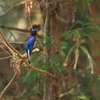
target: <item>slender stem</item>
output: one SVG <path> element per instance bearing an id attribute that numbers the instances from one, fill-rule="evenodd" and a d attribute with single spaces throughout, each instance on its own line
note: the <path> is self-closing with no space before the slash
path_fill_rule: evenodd
<path id="1" fill-rule="evenodd" d="M 43 73 L 56 79 L 57 77 L 53 74 L 49 72 L 42 70 L 36 68 L 31 66 L 30 64 L 25 61 L 26 65 L 29 65 L 27 66 L 34 70 L 38 72 Z"/>
<path id="2" fill-rule="evenodd" d="M 11 56 L 7 56 L 9 57 L 4 57 L 0 58 L 0 60 L 2 60 L 7 59 L 13 57 Z"/>
<path id="3" fill-rule="evenodd" d="M 0 96 L 0 100 L 1 100 L 3 96 L 7 91 L 10 87 L 15 81 L 17 79 L 18 73 L 16 72 L 9 83 L 8 84 L 1 93 Z"/>
<path id="4" fill-rule="evenodd" d="M 25 32 L 29 32 L 29 30 L 28 29 L 24 29 L 12 27 L 10 27 L 2 25 L 1 27 L 0 25 L 0 28 L 12 30 L 15 30 Z"/>
<path id="5" fill-rule="evenodd" d="M 4 40 L 7 45 L 15 52 L 22 58 L 21 54 L 13 47 L 12 47 L 8 41 L 6 39 L 0 31 L 0 34 Z"/>
<path id="6" fill-rule="evenodd" d="M 20 64 L 21 65 L 24 61 L 28 67 L 38 72 L 43 73 L 54 78 L 55 79 L 57 79 L 55 75 L 46 71 L 42 70 L 36 68 L 31 66 L 28 62 L 25 61 L 25 55 L 27 57 L 25 53 L 24 56 L 19 53 L 15 48 L 10 45 L 10 44 L 6 39 L 0 31 L 0 35 L 1 35 L 5 42 L 5 44 L 7 44 L 11 50 L 12 49 L 22 60 Z M 6 93 L 10 86 L 14 83 L 16 79 L 19 74 L 20 73 L 16 72 L 15 73 L 12 79 L 11 80 L 1 93 L 0 98 L 0 100 L 2 100 L 3 95 Z M 32 51 L 32 53 L 37 52 L 40 50 L 36 48 L 36 49 Z"/>
<path id="7" fill-rule="evenodd" d="M 13 10 L 13 9 L 18 7 L 26 3 L 23 1 L 17 4 L 12 8 L 8 9 L 8 11 L 1 15 L 0 16 L 1 17 L 2 17 Z"/>
<path id="8" fill-rule="evenodd" d="M 49 72 L 42 70 L 36 68 L 31 66 L 30 64 L 26 62 L 24 57 L 22 57 L 24 56 L 20 54 L 15 48 L 10 45 L 10 44 L 6 39 L 0 31 L 0 34 L 4 40 L 7 45 L 22 59 L 22 61 L 26 63 L 27 66 L 34 70 L 38 72 L 43 73 L 50 76 L 54 78 L 55 78 L 57 77 L 53 74 Z"/>

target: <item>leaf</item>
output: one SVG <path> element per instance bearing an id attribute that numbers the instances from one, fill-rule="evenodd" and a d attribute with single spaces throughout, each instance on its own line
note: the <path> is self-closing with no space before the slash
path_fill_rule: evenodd
<path id="1" fill-rule="evenodd" d="M 94 69 L 93 65 L 94 67 L 94 62 L 88 51 L 84 46 L 80 46 L 80 48 L 84 53 L 86 56 L 88 61 L 91 68 L 91 74 L 93 74 L 94 70 L 92 69 Z"/>
<path id="2" fill-rule="evenodd" d="M 75 58 L 74 69 L 76 69 L 78 61 L 79 55 L 79 49 L 76 49 L 75 54 Z"/>
<path id="3" fill-rule="evenodd" d="M 81 24 L 83 27 L 83 22 L 81 21 L 77 21 L 68 29 L 70 30 L 77 24 Z"/>
<path id="4" fill-rule="evenodd" d="M 75 47 L 75 45 L 72 47 L 71 47 L 67 55 L 65 62 L 67 62 L 69 58 L 70 54 L 71 54 Z"/>
<path id="5" fill-rule="evenodd" d="M 66 95 L 67 94 L 72 94 L 74 91 L 74 89 L 69 90 L 71 91 L 61 94 L 60 93 L 60 98 Z"/>

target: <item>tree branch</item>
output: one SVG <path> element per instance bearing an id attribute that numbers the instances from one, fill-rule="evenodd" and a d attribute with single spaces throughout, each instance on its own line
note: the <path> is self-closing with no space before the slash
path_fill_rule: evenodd
<path id="1" fill-rule="evenodd" d="M 0 58 L 0 60 L 2 60 L 7 59 L 13 57 L 11 56 L 7 56 L 9 57 L 4 57 Z"/>
<path id="2" fill-rule="evenodd" d="M 3 95 L 4 95 L 13 83 L 14 83 L 18 76 L 18 73 L 16 72 L 11 80 L 1 93 L 0 96 L 0 100 L 2 100 Z"/>
<path id="3" fill-rule="evenodd" d="M 38 52 L 40 51 L 38 50 L 40 49 L 36 48 L 32 51 L 32 54 L 34 54 Z M 23 54 L 22 56 L 24 59 L 27 58 L 27 53 Z"/>
<path id="4" fill-rule="evenodd" d="M 38 72 L 43 73 L 54 78 L 55 79 L 57 79 L 57 77 L 53 74 L 49 72 L 42 70 L 36 68 L 31 66 L 28 62 L 27 63 L 25 59 L 27 56 L 26 52 L 24 55 L 21 55 L 15 48 L 10 45 L 10 44 L 6 39 L 0 31 L 0 34 L 7 45 L 8 47 L 9 45 L 9 48 L 13 50 L 17 55 L 18 56 L 21 58 L 20 67 L 24 61 L 26 65 L 33 70 L 37 71 Z M 12 79 L 11 80 L 1 93 L 0 98 L 0 100 L 2 100 L 3 95 L 4 95 L 9 88 L 15 81 L 17 78 L 19 74 L 19 68 L 16 72 L 15 70 L 15 73 Z M 39 51 L 39 49 L 37 48 L 33 50 L 32 53 L 33 54 Z"/>
<path id="5" fill-rule="evenodd" d="M 25 61 L 25 57 L 22 57 L 24 56 L 20 54 L 15 48 L 10 45 L 10 44 L 6 39 L 0 31 L 0 34 L 4 40 L 7 45 L 22 59 L 22 61 L 26 63 L 27 66 L 34 70 L 38 72 L 43 73 L 50 76 L 54 78 L 57 78 L 55 75 L 46 71 L 42 70 L 36 68 L 31 66 L 30 64 Z M 37 53 L 39 49 L 37 49 L 36 51 Z M 33 51 L 34 51 L 34 50 L 33 49 Z M 25 53 L 25 55 L 26 55 L 26 54 Z"/>
<path id="6" fill-rule="evenodd" d="M 8 9 L 9 10 L 0 16 L 1 17 L 2 17 L 8 13 L 15 8 L 17 8 L 17 7 L 22 5 L 26 2 L 23 1 L 21 2 L 13 7 L 14 8 Z"/>
<path id="7" fill-rule="evenodd" d="M 8 43 L 13 44 L 24 45 L 27 43 L 25 42 L 10 42 Z M 4 45 L 3 44 L 1 41 L 0 44 Z"/>
<path id="8" fill-rule="evenodd" d="M 16 28 L 12 27 L 6 27 L 2 25 L 1 27 L 0 25 L 0 28 L 12 30 L 15 30 L 25 32 L 29 32 L 29 30 L 25 29 Z"/>
<path id="9" fill-rule="evenodd" d="M 2 25 L 1 24 L 0 28 L 6 29 L 19 31 L 25 32 L 29 32 L 31 31 L 27 29 L 23 29 L 12 27 L 10 27 Z M 38 33 L 37 36 L 38 38 L 42 38 L 42 35 L 41 37 Z M 41 30 L 37 28 L 34 28 L 38 31 L 37 32 Z M 33 26 L 34 26 L 34 25 L 33 24 Z"/>

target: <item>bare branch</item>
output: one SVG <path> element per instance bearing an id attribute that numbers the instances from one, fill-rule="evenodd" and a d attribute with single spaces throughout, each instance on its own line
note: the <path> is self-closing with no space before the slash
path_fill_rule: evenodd
<path id="1" fill-rule="evenodd" d="M 25 62 L 28 67 L 38 72 L 43 73 L 52 77 L 56 79 L 57 77 L 53 74 L 43 70 L 41 70 L 31 66 L 30 64 L 25 61 L 25 57 L 22 57 L 24 56 L 20 54 L 15 48 L 11 46 L 9 42 L 8 43 L 6 39 L 1 32 L 0 33 L 0 34 L 4 40 L 7 45 L 14 51 L 17 55 L 18 56 L 22 59 L 22 62 Z M 38 52 L 39 49 L 38 49 L 34 51 L 33 49 L 33 52 Z M 25 55 L 26 55 L 26 54 L 25 53 Z"/>
<path id="2" fill-rule="evenodd" d="M 25 32 L 29 32 L 29 30 L 27 29 L 23 29 L 12 27 L 6 27 L 2 25 L 1 27 L 0 25 L 0 28 L 12 30 L 15 30 Z"/>
<path id="3" fill-rule="evenodd" d="M 13 56 L 7 56 L 9 57 L 4 57 L 0 58 L 0 60 L 11 58 Z"/>
<path id="4" fill-rule="evenodd" d="M 5 94 L 10 87 L 16 80 L 18 76 L 18 74 L 16 72 L 11 80 L 1 93 L 0 96 L 0 100 L 2 100 L 3 95 Z"/>
<path id="5" fill-rule="evenodd" d="M 33 50 L 32 53 L 33 54 L 37 53 L 38 51 L 39 53 L 39 49 L 37 48 Z M 26 53 L 22 55 L 24 59 L 27 58 L 27 53 Z"/>
<path id="6" fill-rule="evenodd" d="M 1 93 L 0 98 L 0 100 L 1 100 L 3 96 L 7 91 L 10 87 L 15 81 L 20 73 L 20 68 L 23 63 L 23 61 L 26 65 L 27 66 L 33 70 L 37 71 L 38 72 L 43 73 L 54 78 L 55 79 L 57 79 L 57 77 L 53 74 L 49 72 L 42 70 L 36 68 L 31 66 L 28 62 L 27 63 L 25 59 L 27 56 L 26 52 L 24 55 L 21 55 L 15 48 L 10 45 L 10 44 L 6 39 L 0 31 L 0 35 L 2 36 L 3 42 L 6 42 L 3 44 L 6 44 L 6 46 L 13 50 L 14 54 L 13 53 L 13 58 L 14 56 L 18 56 L 21 58 L 17 60 L 19 61 L 17 61 L 16 61 L 14 66 L 16 67 L 15 69 L 15 73 L 12 79 L 11 80 Z M 32 53 L 33 54 L 39 51 L 39 49 L 37 48 L 33 50 Z M 19 62 L 20 62 L 18 65 L 16 64 Z M 14 59 L 16 60 L 15 57 Z M 17 66 L 15 66 L 15 65 L 16 65 Z M 12 67 L 13 67 L 13 66 L 12 65 Z"/>
<path id="7" fill-rule="evenodd" d="M 9 10 L 4 13 L 4 15 L 3 13 L 0 17 L 2 17 L 8 13 L 12 11 L 11 10 L 15 9 L 13 8 L 17 8 L 17 7 L 22 5 L 26 3 L 23 1 L 21 2 L 10 9 L 7 9 Z"/>
<path id="8" fill-rule="evenodd" d="M 26 32 L 30 32 L 30 30 L 26 29 L 22 29 L 13 27 L 9 27 L 2 25 L 1 24 L 0 28 L 6 29 L 19 31 Z M 37 30 L 37 32 L 41 30 L 41 29 L 40 25 L 38 25 L 34 24 L 33 26 L 32 24 L 33 29 Z M 42 38 L 42 36 L 38 34 L 37 35 L 38 38 Z"/>

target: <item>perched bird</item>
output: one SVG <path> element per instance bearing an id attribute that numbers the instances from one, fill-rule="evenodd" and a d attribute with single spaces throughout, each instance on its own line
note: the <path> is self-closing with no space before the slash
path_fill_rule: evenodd
<path id="1" fill-rule="evenodd" d="M 26 45 L 26 50 L 28 58 L 28 63 L 30 63 L 30 59 L 31 53 L 33 49 L 36 39 L 36 34 L 37 34 L 36 30 L 31 30 L 30 34 L 31 32 L 31 34 Z"/>

